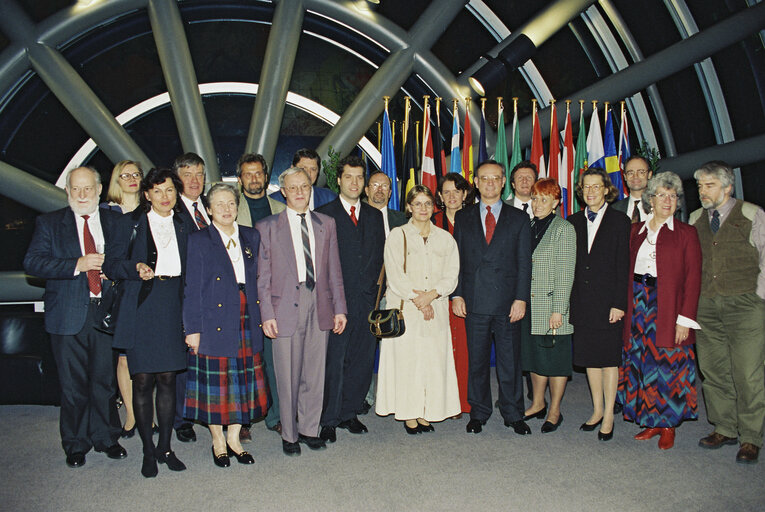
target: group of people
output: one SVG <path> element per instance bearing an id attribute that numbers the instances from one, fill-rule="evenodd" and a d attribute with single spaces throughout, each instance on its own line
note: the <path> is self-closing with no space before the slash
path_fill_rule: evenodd
<path id="1" fill-rule="evenodd" d="M 703 376 L 708 416 L 716 431 L 699 442 L 705 449 L 740 443 L 738 462 L 757 462 L 765 418 L 764 323 L 765 213 L 755 205 L 731 198 L 734 174 L 724 162 L 710 162 L 695 172 L 703 209 L 692 214 L 689 226 L 675 217 L 683 192 L 681 180 L 668 171 L 654 176 L 644 158 L 630 158 L 624 172 L 631 196 L 620 203 L 606 171 L 592 167 L 582 173 L 576 190 L 587 207 L 565 220 L 558 214 L 562 191 L 554 179 L 538 179 L 534 164 L 524 161 L 511 171 L 512 203 L 502 201 L 506 169 L 493 160 L 480 163 L 474 174 L 475 188 L 459 174 L 444 175 L 435 194 L 420 184 L 408 191 L 405 214 L 387 208 L 392 182 L 383 172 L 366 173 L 365 163 L 354 155 L 342 159 L 337 168 L 338 195 L 316 185 L 321 160 L 314 150 L 301 149 L 278 178 L 280 190 L 268 196 L 269 169 L 262 155 L 244 154 L 238 162 L 238 186 L 217 182 L 205 194 L 204 161 L 193 152 L 178 157 L 171 169 L 155 168 L 145 174 L 137 162 L 119 162 L 111 175 L 106 202 L 98 204 L 102 187 L 99 172 L 89 167 L 74 168 L 65 176 L 69 207 L 40 216 L 24 262 L 27 273 L 46 278 L 45 317 L 62 386 L 60 428 L 67 465 L 79 468 L 91 448 L 116 460 L 127 456 L 118 439 L 139 433 L 143 447 L 142 475 L 156 477 L 159 463 L 176 472 L 186 468 L 171 449 L 172 431 L 181 442 L 195 442 L 195 423 L 210 429 L 212 462 L 219 467 L 255 462 L 241 444 L 251 439 L 249 425 L 265 417 L 266 427 L 280 434 L 285 455 L 301 455 L 301 445 L 316 451 L 337 440 L 337 428 L 359 435 L 369 430 L 358 418 L 373 405 L 377 415 L 394 415 L 411 435 L 435 431 L 432 423 L 469 414 L 466 432 L 478 434 L 497 406 L 506 426 L 521 436 L 532 433 L 528 421 L 543 418 L 542 433 L 554 432 L 563 422 L 561 402 L 574 365 L 586 368 L 594 408 L 580 430 L 597 432 L 602 442 L 613 438 L 615 409 L 643 428 L 636 440 L 660 436 L 659 448 L 672 448 L 676 426 L 697 416 L 696 363 Z M 381 274 L 385 308 L 401 308 L 407 325 L 403 336 L 376 340 L 366 319 L 375 306 Z M 112 335 L 100 331 L 105 306 L 117 297 L 116 326 Z M 494 404 L 489 381 L 493 345 L 499 396 Z M 117 385 L 127 412 L 122 426 L 114 402 Z M 525 408 L 522 373 L 529 374 L 532 402 Z M 380 353 L 376 384 L 373 378 L 378 341 Z"/>

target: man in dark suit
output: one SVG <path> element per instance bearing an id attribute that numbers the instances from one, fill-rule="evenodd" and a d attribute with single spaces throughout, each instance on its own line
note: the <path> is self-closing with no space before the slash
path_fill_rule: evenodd
<path id="1" fill-rule="evenodd" d="M 336 442 L 336 426 L 355 434 L 367 433 L 367 427 L 357 419 L 357 413 L 361 408 L 371 381 L 375 356 L 376 340 L 369 330 L 367 318 L 375 303 L 378 278 L 382 267 L 385 236 L 382 214 L 375 208 L 359 200 L 364 189 L 365 171 L 364 163 L 358 156 L 350 155 L 339 162 L 337 179 L 340 190 L 338 198 L 316 210 L 335 219 L 346 302 L 348 307 L 347 326 L 342 333 L 329 335 L 326 363 L 324 401 L 321 423 L 322 427 L 320 437 L 327 442 Z"/>
<path id="2" fill-rule="evenodd" d="M 368 203 L 382 212 L 384 222 L 385 234 L 386 239 L 391 229 L 406 224 L 407 220 L 405 213 L 397 210 L 392 210 L 387 207 L 390 199 L 392 190 L 390 178 L 384 173 L 380 171 L 375 171 L 370 176 L 365 189 Z"/>
<path id="3" fill-rule="evenodd" d="M 282 428 L 283 452 L 291 457 L 300 454 L 300 441 L 313 450 L 325 449 L 327 444 L 318 437 L 323 403 L 325 366 L 328 330 L 341 335 L 346 325 L 347 313 L 334 219 L 320 213 L 309 212 L 308 206 L 311 195 L 311 183 L 308 174 L 300 168 L 290 167 L 279 176 L 282 194 L 287 198 L 287 209 L 281 213 L 264 218 L 256 226 L 261 236 L 261 243 L 258 264 L 258 290 L 263 330 L 266 336 L 273 339 L 273 353 Z"/>
<path id="4" fill-rule="evenodd" d="M 104 247 L 114 232 L 120 215 L 115 212 L 97 208 L 102 187 L 98 172 L 88 166 L 70 170 L 65 180 L 69 207 L 39 216 L 33 238 L 24 260 L 24 267 L 28 274 L 47 279 L 45 295 L 45 327 L 50 336 L 52 348 L 58 371 L 61 390 L 60 431 L 67 464 L 71 467 L 79 467 L 85 464 L 85 455 L 91 447 L 113 459 L 126 458 L 126 450 L 116 442 L 122 429 L 114 402 L 116 386 L 116 376 L 110 337 L 96 330 L 102 289 L 101 266 L 104 260 Z"/>
<path id="5" fill-rule="evenodd" d="M 528 217 L 516 208 L 505 204 L 500 200 L 505 181 L 504 166 L 490 159 L 480 164 L 474 175 L 481 197 L 480 202 L 458 211 L 455 217 L 454 237 L 457 242 L 460 254 L 460 271 L 458 284 L 452 296 L 452 307 L 455 314 L 466 319 L 469 367 L 468 386 L 468 401 L 471 407 L 470 420 L 466 427 L 467 433 L 479 433 L 493 411 L 490 386 L 490 354 L 493 333 L 496 353 L 496 370 L 499 387 L 499 409 L 506 425 L 520 435 L 531 434 L 530 428 L 523 420 L 524 412 L 520 360 L 520 320 L 524 317 L 530 298 L 531 270 L 531 243 Z"/>
<path id="6" fill-rule="evenodd" d="M 187 216 L 197 230 L 205 228 L 211 223 L 206 211 L 203 193 L 205 185 L 205 168 L 204 160 L 198 155 L 194 153 L 187 153 L 176 158 L 173 165 L 173 169 L 183 183 L 183 190 L 180 196 L 182 215 Z M 192 423 L 187 421 L 183 417 L 183 407 L 185 400 L 185 395 L 187 379 L 187 371 L 177 373 L 176 382 L 176 410 L 173 426 L 176 432 L 177 439 L 182 442 L 196 442 L 196 437 Z"/>
<path id="7" fill-rule="evenodd" d="M 329 189 L 315 186 L 318 178 L 321 165 L 321 160 L 317 152 L 311 149 L 306 148 L 302 148 L 295 153 L 292 162 L 292 167 L 296 167 L 304 170 L 309 176 L 312 186 L 312 192 L 309 203 L 309 210 L 312 211 L 317 208 L 326 204 L 335 199 L 337 195 Z M 285 197 L 281 191 L 277 191 L 269 195 L 270 198 L 280 202 L 285 203 Z"/>

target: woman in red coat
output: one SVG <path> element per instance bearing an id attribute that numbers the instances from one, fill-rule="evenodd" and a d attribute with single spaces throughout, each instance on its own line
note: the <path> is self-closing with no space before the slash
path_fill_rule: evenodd
<path id="1" fill-rule="evenodd" d="M 673 218 L 683 190 L 680 178 L 672 172 L 662 172 L 651 179 L 643 196 L 650 206 L 651 213 L 646 221 L 632 226 L 630 244 L 631 267 L 634 278 L 630 292 L 624 332 L 624 364 L 621 370 L 620 386 L 624 407 L 624 418 L 645 428 L 634 439 L 646 440 L 660 434 L 659 449 L 669 449 L 674 445 L 675 429 L 684 420 L 697 419 L 696 369 L 693 345 L 695 338 L 693 329 L 701 328 L 695 321 L 700 290 L 702 256 L 698 236 L 694 228 Z"/>
<path id="2" fill-rule="evenodd" d="M 472 188 L 464 177 L 456 173 L 448 173 L 439 181 L 437 200 L 437 205 L 442 210 L 434 214 L 433 220 L 436 225 L 452 234 L 454 230 L 454 215 L 466 204 L 471 204 L 474 198 Z M 461 407 L 461 412 L 470 413 L 470 406 L 467 400 L 468 359 L 465 323 L 465 319 L 455 316 L 450 306 L 449 311 L 449 321 L 452 337 L 452 341 Z"/>

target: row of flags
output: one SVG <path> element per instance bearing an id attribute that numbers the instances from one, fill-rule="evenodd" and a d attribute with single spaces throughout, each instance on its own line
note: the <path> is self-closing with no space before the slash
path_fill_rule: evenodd
<path id="1" fill-rule="evenodd" d="M 603 132 L 597 101 L 593 101 L 589 129 L 585 127 L 584 101 L 580 99 L 580 114 L 577 140 L 574 146 L 573 128 L 570 110 L 570 100 L 566 102 L 566 112 L 564 130 L 559 132 L 555 101 L 551 100 L 551 115 L 549 152 L 545 154 L 537 107 L 537 99 L 532 99 L 532 142 L 528 159 L 537 166 L 540 178 L 553 177 L 562 188 L 561 214 L 565 217 L 581 209 L 574 190 L 580 173 L 589 167 L 601 167 L 607 171 L 621 198 L 628 194 L 622 179 L 623 164 L 630 156 L 629 132 L 625 104 L 622 100 L 617 140 L 614 128 L 614 115 L 609 103 L 605 101 Z M 403 128 L 402 174 L 397 173 L 396 158 L 388 109 L 389 97 L 385 97 L 385 104 L 380 141 L 382 160 L 381 170 L 389 176 L 393 185 L 389 208 L 404 209 L 406 193 L 416 184 L 424 184 L 436 194 L 438 179 L 447 172 L 459 173 L 472 184 L 475 164 L 488 159 L 486 139 L 485 99 L 481 98 L 481 115 L 477 157 L 475 158 L 469 109 L 465 112 L 464 131 L 461 138 L 457 99 L 453 100 L 453 119 L 450 143 L 450 165 L 446 166 L 446 153 L 441 140 L 440 117 L 440 97 L 437 102 L 435 119 L 431 119 L 429 97 L 425 95 L 423 104 L 422 139 L 411 125 L 411 98 L 405 97 L 405 118 Z M 509 174 L 517 164 L 526 159 L 520 145 L 517 98 L 513 98 L 513 116 L 511 132 L 512 150 L 508 155 L 503 98 L 497 98 L 498 122 L 497 137 L 493 159 L 504 165 L 507 172 L 502 198 L 507 201 L 513 197 Z"/>

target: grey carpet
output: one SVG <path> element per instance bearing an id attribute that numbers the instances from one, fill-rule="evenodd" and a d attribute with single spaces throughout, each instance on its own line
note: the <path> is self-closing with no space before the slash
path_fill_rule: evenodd
<path id="1" fill-rule="evenodd" d="M 14 511 L 125 510 L 307 510 L 584 510 L 597 511 L 695 510 L 765 511 L 765 461 L 751 467 L 735 463 L 736 447 L 726 446 L 718 450 L 699 449 L 697 440 L 712 431 L 700 404 L 700 420 L 680 427 L 674 449 L 660 452 L 655 440 L 638 442 L 631 439 L 640 429 L 617 418 L 614 440 L 599 443 L 596 433 L 579 432 L 578 426 L 588 419 L 591 409 L 585 376 L 575 373 L 563 402 L 564 423 L 556 433 L 541 435 L 541 420 L 530 421 L 533 435 L 522 437 L 505 428 L 496 412 L 479 435 L 465 434 L 466 418 L 435 424 L 435 433 L 411 436 L 391 417 L 361 416 L 371 432 L 357 436 L 338 429 L 338 441 L 325 451 L 313 452 L 304 447 L 302 456 L 290 459 L 282 454 L 280 438 L 260 423 L 253 428 L 254 442 L 244 445 L 257 458 L 254 466 L 215 467 L 211 461 L 209 431 L 197 425 L 198 443 L 183 444 L 173 439 L 173 448 L 189 470 L 174 474 L 161 465 L 158 478 L 147 480 L 140 475 L 141 453 L 139 436 L 122 442 L 130 454 L 126 460 L 114 461 L 90 451 L 85 467 L 70 470 L 65 464 L 58 433 L 58 408 L 37 406 L 0 406 L 0 510 Z"/>

